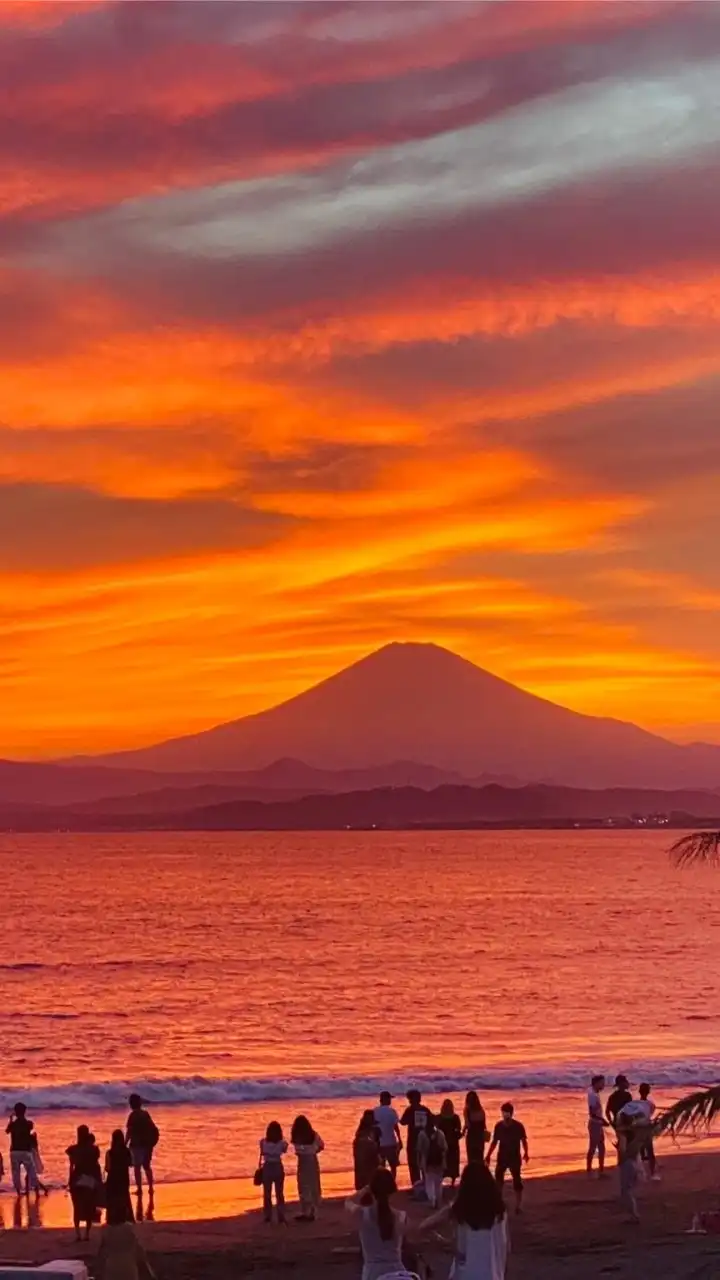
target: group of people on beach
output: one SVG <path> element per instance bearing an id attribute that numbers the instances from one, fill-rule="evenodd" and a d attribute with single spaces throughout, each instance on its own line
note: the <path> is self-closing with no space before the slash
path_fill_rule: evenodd
<path id="1" fill-rule="evenodd" d="M 87 1124 L 78 1126 L 75 1141 L 67 1148 L 68 1168 L 68 1187 L 71 1197 L 76 1238 L 80 1240 L 83 1229 L 87 1241 L 93 1223 L 100 1221 L 103 1208 L 108 1224 L 134 1223 L 135 1219 L 130 1190 L 130 1171 L 134 1169 L 135 1183 L 138 1193 L 138 1212 L 142 1214 L 141 1196 L 144 1175 L 150 1196 L 149 1213 L 152 1213 L 154 1186 L 152 1158 L 159 1139 L 159 1130 L 138 1094 L 132 1094 L 129 1099 L 130 1109 L 125 1128 L 114 1131 L 102 1165 L 100 1149 Z M 10 1141 L 10 1166 L 14 1188 L 18 1196 L 48 1191 L 40 1179 L 43 1169 L 37 1132 L 23 1102 L 17 1102 L 12 1109 L 6 1131 Z"/>
<path id="2" fill-rule="evenodd" d="M 588 1092 L 588 1145 L 586 1165 L 588 1175 L 592 1177 L 594 1160 L 597 1156 L 598 1176 L 604 1177 L 606 1148 L 605 1134 L 608 1129 L 612 1130 L 616 1139 L 621 1198 L 633 1221 L 639 1220 L 635 1190 L 640 1173 L 639 1168 L 646 1167 L 648 1175 L 653 1181 L 659 1181 L 653 1138 L 653 1118 L 657 1107 L 652 1099 L 650 1083 L 640 1083 L 637 1100 L 633 1098 L 627 1077 L 621 1073 L 615 1080 L 615 1087 L 608 1099 L 604 1111 L 601 1096 L 606 1086 L 605 1076 L 599 1075 L 593 1077 Z"/>

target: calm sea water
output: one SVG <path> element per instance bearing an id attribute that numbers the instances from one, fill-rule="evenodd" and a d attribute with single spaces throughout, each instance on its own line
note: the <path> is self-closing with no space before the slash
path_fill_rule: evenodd
<path id="1" fill-rule="evenodd" d="M 254 1166 L 257 1140 L 268 1119 L 308 1111 L 327 1142 L 325 1168 L 337 1189 L 347 1184 L 352 1129 L 365 1100 L 387 1085 L 400 1095 L 413 1082 L 430 1095 L 460 1096 L 471 1086 L 479 1087 L 491 1114 L 510 1095 L 530 1128 L 535 1171 L 573 1167 L 582 1153 L 585 1119 L 582 1092 L 594 1070 L 651 1079 L 660 1100 L 720 1076 L 720 876 L 711 872 L 678 872 L 669 865 L 667 832 L 510 833 L 497 834 L 176 835 L 0 837 L 0 858 L 5 871 L 5 909 L 0 971 L 0 1107 L 22 1097 L 33 1107 L 50 1181 L 63 1180 L 63 1151 L 77 1122 L 89 1121 L 102 1142 L 120 1120 L 131 1085 L 151 1101 L 161 1132 L 157 1172 L 166 1183 L 248 1176 Z"/>

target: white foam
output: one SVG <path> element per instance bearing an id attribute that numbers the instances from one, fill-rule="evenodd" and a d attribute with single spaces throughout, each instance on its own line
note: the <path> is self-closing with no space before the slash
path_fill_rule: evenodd
<path id="1" fill-rule="evenodd" d="M 523 1068 L 419 1068 L 395 1069 L 384 1075 L 302 1075 L 211 1078 L 200 1076 L 158 1078 L 154 1077 L 113 1081 L 75 1082 L 53 1085 L 14 1084 L 0 1086 L 0 1110 L 7 1110 L 20 1098 L 35 1111 L 126 1109 L 129 1094 L 135 1092 L 154 1105 L 219 1106 L 278 1100 L 375 1097 L 383 1088 L 401 1096 L 414 1085 L 426 1093 L 462 1093 L 471 1088 L 516 1092 L 523 1090 L 574 1091 L 587 1088 L 591 1075 L 604 1071 L 610 1081 L 620 1069 L 635 1083 L 646 1079 L 655 1087 L 700 1087 L 716 1081 L 720 1075 L 720 1059 L 705 1058 L 677 1061 L 660 1059 L 610 1064 L 585 1061 Z"/>

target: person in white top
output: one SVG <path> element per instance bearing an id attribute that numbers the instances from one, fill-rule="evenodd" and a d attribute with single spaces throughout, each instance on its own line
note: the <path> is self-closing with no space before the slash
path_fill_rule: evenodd
<path id="1" fill-rule="evenodd" d="M 661 1181 L 660 1175 L 657 1171 L 657 1163 L 655 1155 L 653 1138 L 651 1128 L 641 1150 L 641 1159 L 646 1164 L 652 1181 Z M 651 1085 L 643 1082 L 639 1087 L 639 1099 L 638 1106 L 642 1107 L 645 1116 L 650 1124 L 657 1109 L 655 1103 L 651 1097 Z"/>
<path id="2" fill-rule="evenodd" d="M 275 1121 L 268 1125 L 265 1138 L 259 1140 L 261 1181 L 263 1189 L 263 1201 L 264 1217 L 266 1222 L 272 1222 L 272 1194 L 274 1188 L 277 1210 L 278 1223 L 285 1223 L 285 1209 L 284 1186 L 285 1174 L 282 1157 L 287 1153 L 289 1143 L 284 1139 L 282 1129 L 279 1123 Z"/>
<path id="3" fill-rule="evenodd" d="M 443 1132 L 437 1127 L 435 1117 L 429 1113 L 425 1129 L 418 1134 L 417 1149 L 417 1156 L 428 1202 L 435 1208 L 439 1208 L 442 1202 L 442 1191 L 448 1148 L 447 1141 Z"/>
<path id="4" fill-rule="evenodd" d="M 399 1115 L 392 1105 L 392 1095 L 387 1091 L 383 1091 L 380 1096 L 379 1105 L 374 1108 L 374 1119 L 379 1132 L 379 1148 L 381 1161 L 395 1174 L 399 1166 L 402 1143 L 399 1125 Z"/>
<path id="5" fill-rule="evenodd" d="M 421 1225 L 421 1230 L 432 1229 L 449 1219 L 455 1227 L 455 1254 L 450 1273 L 450 1280 L 505 1280 L 508 1246 L 506 1212 L 501 1191 L 494 1177 L 484 1163 L 474 1162 L 467 1165 L 461 1176 L 458 1193 L 454 1201 L 429 1217 Z"/>
<path id="6" fill-rule="evenodd" d="M 380 1168 L 375 1171 L 368 1187 L 359 1190 L 345 1202 L 346 1209 L 357 1217 L 360 1241 L 363 1258 L 362 1280 L 380 1280 L 384 1276 L 404 1270 L 402 1260 L 402 1249 L 407 1220 L 406 1214 L 393 1208 L 390 1202 L 396 1191 L 395 1179 L 389 1170 Z"/>
<path id="7" fill-rule="evenodd" d="M 592 1079 L 590 1088 L 587 1093 L 588 1113 L 588 1133 L 589 1137 L 586 1161 L 587 1174 L 592 1175 L 593 1159 L 597 1153 L 599 1177 L 604 1176 L 605 1154 L 605 1129 L 608 1125 L 603 1113 L 601 1094 L 605 1086 L 605 1078 L 601 1075 L 596 1075 Z"/>

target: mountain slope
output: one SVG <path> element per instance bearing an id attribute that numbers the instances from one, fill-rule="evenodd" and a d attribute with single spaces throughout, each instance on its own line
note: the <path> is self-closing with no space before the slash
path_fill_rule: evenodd
<path id="1" fill-rule="evenodd" d="M 624 722 L 581 715 L 522 690 L 436 645 L 390 644 L 279 706 L 201 733 L 165 742 L 151 748 L 102 757 L 104 765 L 175 771 L 263 768 L 279 758 L 290 756 L 323 769 L 364 768 L 412 759 L 469 777 L 488 773 L 576 786 L 709 787 L 720 786 L 720 747 L 681 747 Z"/>

